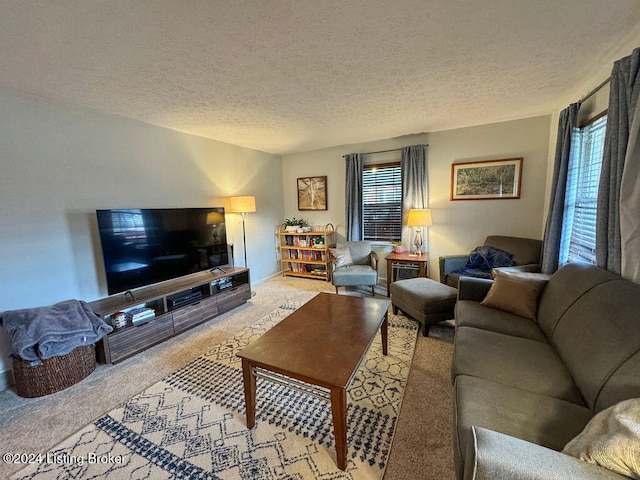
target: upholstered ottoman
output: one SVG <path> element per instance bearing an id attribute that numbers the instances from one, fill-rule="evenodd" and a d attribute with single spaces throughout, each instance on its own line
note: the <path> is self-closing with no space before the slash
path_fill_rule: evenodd
<path id="1" fill-rule="evenodd" d="M 393 311 L 396 315 L 399 310 L 423 324 L 423 335 L 428 337 L 430 325 L 436 323 L 454 318 L 454 309 L 457 297 L 457 289 L 427 278 L 418 277 L 409 279 L 401 280 L 392 283 L 390 289 Z"/>

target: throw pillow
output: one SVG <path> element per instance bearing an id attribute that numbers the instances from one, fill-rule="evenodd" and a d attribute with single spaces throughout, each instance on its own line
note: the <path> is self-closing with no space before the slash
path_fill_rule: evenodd
<path id="1" fill-rule="evenodd" d="M 587 462 L 596 464 L 602 467 L 635 479 L 640 479 L 640 397 L 621 402 L 600 412 L 592 418 L 583 431 L 565 446 L 563 453 L 573 456 Z"/>
<path id="2" fill-rule="evenodd" d="M 341 248 L 329 248 L 331 254 L 334 259 L 334 264 L 336 268 L 344 266 L 352 265 L 353 263 L 349 248 L 345 247 Z"/>
<path id="3" fill-rule="evenodd" d="M 530 273 L 521 273 L 503 272 L 497 269 L 494 281 L 481 305 L 509 312 L 535 321 L 537 314 L 538 298 L 548 281 L 549 276 L 544 274 Z"/>

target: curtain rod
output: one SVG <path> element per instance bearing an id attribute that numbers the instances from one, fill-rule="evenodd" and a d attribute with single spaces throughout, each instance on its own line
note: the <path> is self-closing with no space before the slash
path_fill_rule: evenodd
<path id="1" fill-rule="evenodd" d="M 610 82 L 611 78 L 612 77 L 609 77 L 605 80 L 586 95 L 582 98 L 580 99 L 578 103 L 581 104 L 596 93 L 608 83 Z"/>
<path id="2" fill-rule="evenodd" d="M 403 150 L 401 149 L 405 147 L 401 147 L 401 148 L 390 149 L 386 150 L 375 151 L 371 152 L 361 153 L 361 155 L 368 155 L 384 153 Z M 420 144 L 423 146 L 427 147 L 430 145 L 426 144 Z M 347 156 L 348 154 L 342 156 L 343 158 Z"/>

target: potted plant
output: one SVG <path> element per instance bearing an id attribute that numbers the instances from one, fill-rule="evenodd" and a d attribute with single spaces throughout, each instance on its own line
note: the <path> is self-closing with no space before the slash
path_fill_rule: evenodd
<path id="1" fill-rule="evenodd" d="M 401 241 L 396 241 L 392 242 L 393 247 L 393 251 L 396 253 L 403 253 L 404 249 Z"/>
<path id="2" fill-rule="evenodd" d="M 286 218 L 284 222 L 285 230 L 289 232 L 300 231 L 305 227 L 308 226 L 308 222 L 303 219 L 297 219 L 294 217 L 290 218 Z"/>

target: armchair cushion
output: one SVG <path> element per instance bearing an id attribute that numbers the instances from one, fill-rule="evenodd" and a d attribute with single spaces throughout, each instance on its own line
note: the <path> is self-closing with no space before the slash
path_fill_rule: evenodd
<path id="1" fill-rule="evenodd" d="M 349 248 L 344 247 L 342 248 L 329 248 L 330 252 L 333 258 L 334 267 L 336 268 L 354 264 Z"/>
<path id="2" fill-rule="evenodd" d="M 377 284 L 377 272 L 372 267 L 365 265 L 350 265 L 337 268 L 333 271 L 333 286 L 368 286 Z"/>
<path id="3" fill-rule="evenodd" d="M 367 241 L 346 241 L 346 246 L 350 252 L 350 254 L 353 260 L 353 264 L 360 265 L 371 265 L 372 263 L 371 257 L 372 249 L 371 242 Z"/>

